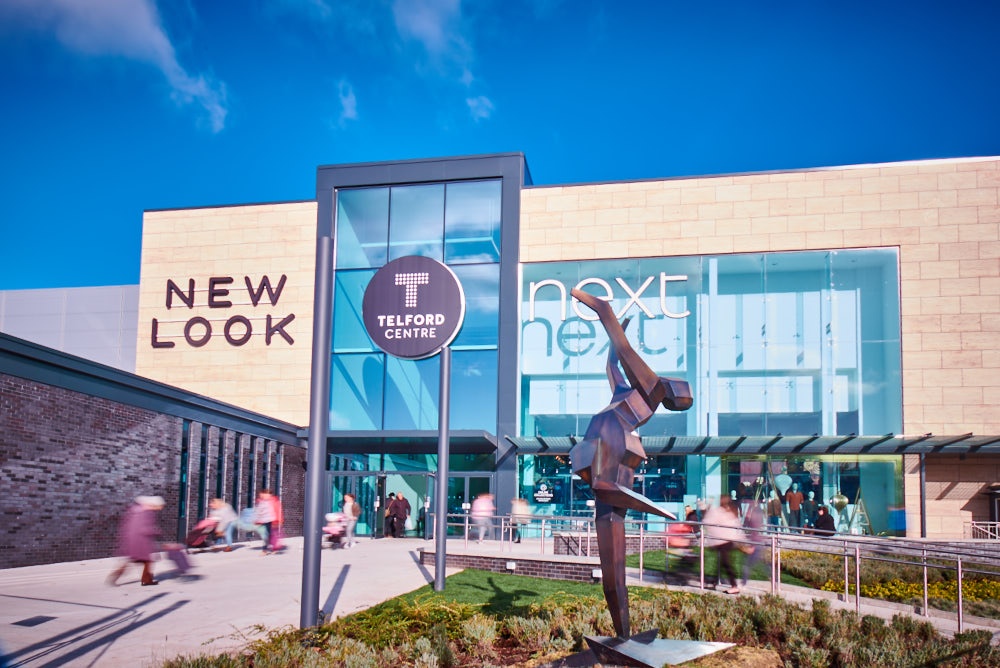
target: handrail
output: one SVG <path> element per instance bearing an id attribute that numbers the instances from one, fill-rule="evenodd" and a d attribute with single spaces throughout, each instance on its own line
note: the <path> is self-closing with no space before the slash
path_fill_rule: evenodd
<path id="1" fill-rule="evenodd" d="M 989 540 L 1000 540 L 1000 522 L 992 522 L 972 521 L 965 523 L 963 534 L 966 538 Z"/>
<path id="2" fill-rule="evenodd" d="M 853 579 L 855 606 L 859 613 L 861 608 L 861 560 L 866 560 L 920 567 L 923 573 L 922 615 L 930 616 L 928 570 L 932 568 L 955 571 L 957 583 L 957 624 L 959 633 L 964 631 L 963 579 L 968 574 L 996 575 L 1000 565 L 1000 552 L 969 555 L 968 546 L 960 547 L 925 541 L 891 537 L 860 536 L 851 534 L 816 535 L 766 526 L 747 530 L 745 542 L 771 550 L 771 593 L 776 594 L 780 592 L 781 551 L 793 550 L 843 556 L 844 562 L 844 601 L 850 600 L 850 586 Z M 590 556 L 590 547 L 595 526 L 592 516 L 518 515 L 516 526 L 522 532 L 539 532 L 541 554 L 546 553 L 546 539 L 561 530 L 577 531 L 586 539 L 586 556 Z M 650 529 L 649 524 L 663 525 L 662 520 L 625 519 L 626 536 L 637 538 L 639 543 L 639 577 L 643 576 L 645 565 L 643 556 L 649 541 L 666 546 L 666 541 L 673 535 L 665 531 Z M 513 551 L 513 536 L 515 524 L 513 516 L 496 514 L 490 517 L 492 527 L 499 526 L 501 549 Z M 695 532 L 687 535 L 700 545 L 699 587 L 705 589 L 705 528 L 716 525 L 692 521 L 686 522 Z M 470 528 L 470 513 L 449 513 L 447 523 L 448 527 L 462 527 L 467 545 Z M 854 566 L 852 579 L 849 565 L 853 558 Z"/>

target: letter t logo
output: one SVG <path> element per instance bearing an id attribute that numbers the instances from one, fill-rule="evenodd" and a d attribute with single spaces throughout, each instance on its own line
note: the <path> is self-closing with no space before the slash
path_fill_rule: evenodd
<path id="1" fill-rule="evenodd" d="M 418 272 L 416 273 L 404 273 L 395 275 L 395 285 L 405 287 L 405 292 L 404 305 L 408 308 L 416 308 L 417 304 L 418 285 L 425 285 L 429 283 L 429 274 L 426 272 Z"/>

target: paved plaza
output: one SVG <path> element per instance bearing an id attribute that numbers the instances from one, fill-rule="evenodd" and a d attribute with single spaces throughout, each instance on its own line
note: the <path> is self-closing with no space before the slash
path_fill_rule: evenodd
<path id="1" fill-rule="evenodd" d="M 262 637 L 261 628 L 298 626 L 301 612 L 302 538 L 291 538 L 283 552 L 263 557 L 258 540 L 229 552 L 203 552 L 190 555 L 193 567 L 188 576 L 176 577 L 169 561 L 161 560 L 153 566 L 159 585 L 140 587 L 138 567 L 128 570 L 115 588 L 104 582 L 118 559 L 99 559 L 0 571 L 0 647 L 7 653 L 10 666 L 154 666 L 163 660 L 183 654 L 208 654 L 243 646 L 248 640 Z M 341 617 L 433 582 L 433 572 L 419 564 L 417 550 L 425 541 L 413 539 L 362 540 L 352 549 L 322 549 L 319 607 L 328 615 Z"/>
<path id="2" fill-rule="evenodd" d="M 264 634 L 264 629 L 298 626 L 301 610 L 302 538 L 291 538 L 283 553 L 263 557 L 257 541 L 229 552 L 202 552 L 191 555 L 193 569 L 187 577 L 174 576 L 171 563 L 161 560 L 155 564 L 158 586 L 140 587 L 138 568 L 128 571 L 116 587 L 105 582 L 117 559 L 102 559 L 2 570 L 0 576 L 0 648 L 7 653 L 9 665 L 33 668 L 61 666 L 131 667 L 159 665 L 163 660 L 183 655 L 211 654 L 240 647 Z M 434 582 L 433 568 L 420 565 L 418 550 L 433 543 L 418 539 L 362 539 L 353 549 L 322 550 L 319 603 L 324 614 L 338 618 Z M 781 595 L 803 605 L 818 597 L 828 598 L 835 608 L 855 609 L 854 599 L 844 602 L 835 594 L 782 586 Z M 456 539 L 449 540 L 448 552 L 497 553 L 501 545 L 493 540 L 477 543 Z M 866 601 L 861 612 L 889 618 L 900 612 L 910 613 L 905 606 Z M 505 544 L 506 555 L 538 555 L 543 547 L 536 539 L 516 545 Z M 630 569 L 630 584 L 661 585 L 662 575 L 647 570 L 640 581 L 637 569 Z M 957 627 L 955 616 L 941 614 L 929 618 L 943 633 L 953 634 Z M 1000 624 L 967 618 L 965 629 L 986 628 L 1000 635 Z M 744 594 L 760 595 L 770 592 L 769 582 L 752 582 Z M 698 591 L 696 583 L 670 588 Z"/>

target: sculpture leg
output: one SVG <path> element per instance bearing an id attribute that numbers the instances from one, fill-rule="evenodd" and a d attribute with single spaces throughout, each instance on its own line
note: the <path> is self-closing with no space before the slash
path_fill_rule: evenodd
<path id="1" fill-rule="evenodd" d="M 602 585 L 616 634 L 621 638 L 628 638 L 630 631 L 628 596 L 625 581 L 625 542 L 624 509 L 619 510 L 598 501 L 597 505 L 596 530 L 602 577 Z"/>

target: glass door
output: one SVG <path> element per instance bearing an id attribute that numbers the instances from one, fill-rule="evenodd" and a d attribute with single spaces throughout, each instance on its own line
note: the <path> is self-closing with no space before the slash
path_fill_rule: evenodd
<path id="1" fill-rule="evenodd" d="M 332 472 L 328 474 L 329 486 L 329 501 L 326 512 L 339 512 L 343 505 L 344 495 L 349 493 L 354 495 L 361 510 L 355 529 L 355 536 L 372 536 L 381 535 L 382 523 L 378 519 L 380 508 L 376 506 L 376 500 L 381 500 L 381 491 L 384 487 L 384 476 L 368 473 L 353 473 Z"/>
<path id="2" fill-rule="evenodd" d="M 466 476 L 451 476 L 448 480 L 448 493 L 449 535 L 463 535 L 465 530 L 462 524 L 467 518 L 469 507 L 474 499 L 481 493 L 487 493 L 491 491 L 491 476 L 483 476 L 470 475 Z"/>
<path id="3" fill-rule="evenodd" d="M 431 475 L 426 473 L 412 474 L 389 473 L 384 475 L 384 485 L 386 499 L 383 500 L 383 504 L 387 503 L 387 498 L 389 493 L 404 497 L 410 506 L 410 519 L 407 523 L 403 537 L 425 537 L 426 518 L 432 501 L 433 485 Z"/>

